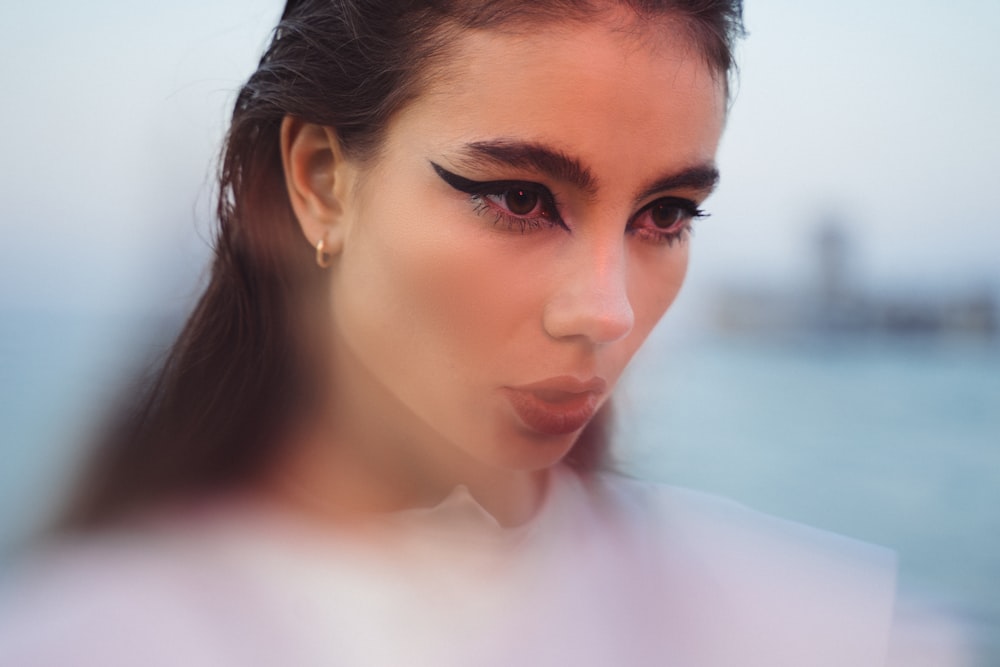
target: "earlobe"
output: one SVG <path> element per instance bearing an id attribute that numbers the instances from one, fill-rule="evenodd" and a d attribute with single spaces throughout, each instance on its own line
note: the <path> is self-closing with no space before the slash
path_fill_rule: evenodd
<path id="1" fill-rule="evenodd" d="M 283 118 L 280 135 L 282 160 L 286 186 L 290 202 L 307 242 L 314 247 L 322 240 L 325 253 L 332 256 L 340 252 L 345 232 L 345 207 L 344 196 L 348 190 L 343 182 L 347 177 L 345 159 L 335 132 L 332 128 L 306 122 L 292 116 Z"/>

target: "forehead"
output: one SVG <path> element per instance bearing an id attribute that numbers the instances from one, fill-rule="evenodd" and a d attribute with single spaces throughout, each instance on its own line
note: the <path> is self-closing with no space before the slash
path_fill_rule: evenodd
<path id="1" fill-rule="evenodd" d="M 585 159 L 598 172 L 620 170 L 628 163 L 626 171 L 653 170 L 712 161 L 725 118 L 725 89 L 720 77 L 714 73 L 680 28 L 661 21 L 655 28 L 628 31 L 603 23 L 559 25 L 510 33 L 494 31 L 466 31 L 453 44 L 443 71 L 426 86 L 420 96 L 400 112 L 390 127 L 389 144 L 402 142 L 419 151 L 445 150 L 449 144 L 504 138 L 542 143 Z"/>

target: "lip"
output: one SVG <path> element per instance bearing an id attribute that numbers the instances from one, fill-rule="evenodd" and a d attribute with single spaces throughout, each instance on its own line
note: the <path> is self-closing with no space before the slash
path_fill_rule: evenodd
<path id="1" fill-rule="evenodd" d="M 505 394 L 523 424 L 532 430 L 545 435 L 564 435 L 580 430 L 590 421 L 597 409 L 601 397 L 606 389 L 606 383 L 602 378 L 596 377 L 583 381 L 570 376 L 559 376 L 526 385 L 503 388 Z"/>

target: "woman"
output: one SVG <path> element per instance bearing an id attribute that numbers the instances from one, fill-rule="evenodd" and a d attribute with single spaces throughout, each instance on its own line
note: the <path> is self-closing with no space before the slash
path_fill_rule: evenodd
<path id="1" fill-rule="evenodd" d="M 718 179 L 714 158 L 726 116 L 733 41 L 742 28 L 739 0 L 590 1 L 434 0 L 401 2 L 307 0 L 288 4 L 261 64 L 239 94 L 221 165 L 217 249 L 210 283 L 150 391 L 98 453 L 84 489 L 61 528 L 74 542 L 20 579 L 0 654 L 14 664 L 633 665 L 882 665 L 892 597 L 892 558 L 876 549 L 788 524 L 697 494 L 645 485 L 605 473 L 608 399 L 626 364 L 674 299 L 686 272 L 689 230 Z"/>

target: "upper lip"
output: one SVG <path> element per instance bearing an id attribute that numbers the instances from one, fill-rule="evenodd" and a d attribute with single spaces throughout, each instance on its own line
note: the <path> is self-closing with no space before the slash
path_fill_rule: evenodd
<path id="1" fill-rule="evenodd" d="M 513 390 L 541 394 L 569 395 L 589 393 L 603 394 L 608 384 L 603 378 L 595 376 L 585 380 L 581 380 L 573 376 L 565 375 L 549 378 L 529 384 L 509 387 Z"/>

